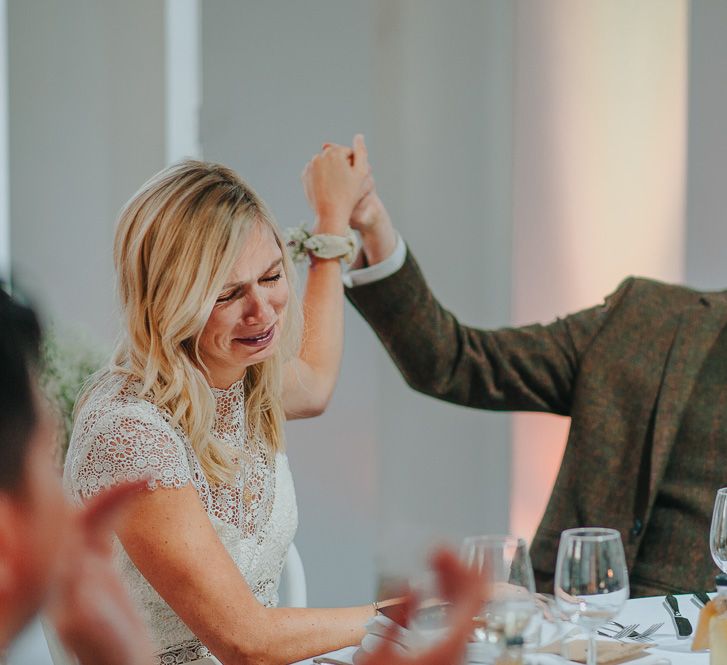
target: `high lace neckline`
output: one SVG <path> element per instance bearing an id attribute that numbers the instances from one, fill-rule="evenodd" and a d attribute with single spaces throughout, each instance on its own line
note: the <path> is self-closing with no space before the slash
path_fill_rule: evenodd
<path id="1" fill-rule="evenodd" d="M 214 433 L 221 439 L 241 445 L 241 441 L 245 439 L 245 406 L 244 379 L 240 379 L 226 389 L 212 388 L 215 401 L 215 416 Z"/>
<path id="2" fill-rule="evenodd" d="M 244 377 L 231 384 L 228 388 L 218 388 L 210 385 L 212 391 L 215 396 L 222 396 L 228 394 L 234 394 L 239 392 L 244 393 Z"/>

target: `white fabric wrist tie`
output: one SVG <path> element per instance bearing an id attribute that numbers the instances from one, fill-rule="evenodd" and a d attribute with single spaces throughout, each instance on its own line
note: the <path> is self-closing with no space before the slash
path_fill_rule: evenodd
<path id="1" fill-rule="evenodd" d="M 356 234 L 349 228 L 345 236 L 329 234 L 312 234 L 303 224 L 298 227 L 286 229 L 285 234 L 286 244 L 289 249 L 293 261 L 297 263 L 305 261 L 310 255 L 324 259 L 342 258 L 348 265 L 354 261 L 357 251 Z"/>

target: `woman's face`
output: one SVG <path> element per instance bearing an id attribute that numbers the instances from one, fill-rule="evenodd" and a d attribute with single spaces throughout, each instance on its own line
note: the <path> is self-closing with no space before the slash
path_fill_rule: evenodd
<path id="1" fill-rule="evenodd" d="M 270 357 L 279 341 L 289 294 L 289 288 L 282 261 L 282 253 L 270 228 L 259 223 L 252 230 L 217 300 L 200 338 L 199 349 L 203 361 L 208 368 L 212 385 L 219 388 L 226 388 L 244 376 L 245 369 Z"/>

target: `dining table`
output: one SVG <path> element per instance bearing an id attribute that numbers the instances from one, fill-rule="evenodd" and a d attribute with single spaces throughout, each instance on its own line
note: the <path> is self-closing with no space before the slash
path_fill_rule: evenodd
<path id="1" fill-rule="evenodd" d="M 693 636 L 696 631 L 701 604 L 692 594 L 676 595 L 681 614 L 690 622 L 693 629 L 689 637 L 679 637 L 675 620 L 663 596 L 629 599 L 620 613 L 613 620 L 624 626 L 638 624 L 637 630 L 644 630 L 655 624 L 664 623 L 661 627 L 650 636 L 647 649 L 639 657 L 626 661 L 635 665 L 709 665 L 709 651 L 694 652 L 691 648 Z M 332 660 L 348 664 L 354 664 L 354 655 L 360 649 L 356 645 L 301 661 L 298 665 L 317 665 L 316 661 Z M 558 655 L 535 652 L 525 654 L 525 662 L 530 665 L 536 665 L 540 663 L 544 665 L 565 665 L 571 661 Z M 599 641 L 610 639 L 605 637 L 598 637 Z"/>

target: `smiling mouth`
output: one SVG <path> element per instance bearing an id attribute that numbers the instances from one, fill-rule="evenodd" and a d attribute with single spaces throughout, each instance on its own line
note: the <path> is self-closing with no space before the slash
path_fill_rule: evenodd
<path id="1" fill-rule="evenodd" d="M 274 324 L 270 329 L 258 335 L 244 338 L 236 338 L 235 341 L 246 346 L 255 347 L 260 347 L 268 345 L 273 340 L 275 329 Z"/>

